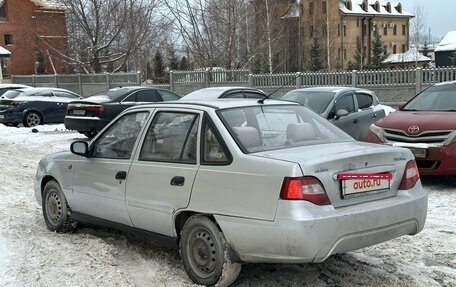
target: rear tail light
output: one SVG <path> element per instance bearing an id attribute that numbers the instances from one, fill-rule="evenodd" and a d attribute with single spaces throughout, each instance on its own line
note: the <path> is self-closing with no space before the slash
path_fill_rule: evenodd
<path id="1" fill-rule="evenodd" d="M 84 109 L 88 111 L 95 112 L 102 112 L 106 109 L 105 108 L 103 105 L 86 105 L 85 107 L 84 105 Z"/>
<path id="2" fill-rule="evenodd" d="M 320 181 L 314 177 L 310 177 L 288 178 L 288 177 L 284 179 L 280 195 L 280 198 L 286 200 L 303 200 L 311 202 L 317 205 L 326 205 L 330 204 L 329 199 Z"/>
<path id="3" fill-rule="evenodd" d="M 405 169 L 404 175 L 401 182 L 399 189 L 400 190 L 407 190 L 413 188 L 416 184 L 417 182 L 420 178 L 419 171 L 415 160 L 410 160 L 412 161 L 407 162 Z"/>
<path id="4" fill-rule="evenodd" d="M 9 106 L 12 107 L 16 107 L 22 104 L 24 102 L 20 101 L 14 101 L 10 102 Z"/>

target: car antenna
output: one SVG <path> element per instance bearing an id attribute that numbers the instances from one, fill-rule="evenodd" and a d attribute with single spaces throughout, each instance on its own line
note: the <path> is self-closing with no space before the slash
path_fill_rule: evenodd
<path id="1" fill-rule="evenodd" d="M 284 84 L 266 96 L 262 99 L 261 99 L 256 102 L 263 105 L 265 100 L 270 98 L 273 94 L 280 90 L 284 87 L 289 85 L 293 80 L 298 79 L 296 78 L 303 76 L 301 75 L 303 74 L 298 72 L 295 77 L 292 78 Z"/>

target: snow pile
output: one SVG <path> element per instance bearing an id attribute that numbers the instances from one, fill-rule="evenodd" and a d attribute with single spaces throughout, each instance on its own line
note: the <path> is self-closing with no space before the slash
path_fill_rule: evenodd
<path id="1" fill-rule="evenodd" d="M 37 126 L 37 132 L 32 132 L 33 128 L 17 128 L 0 125 L 0 162 L 2 166 L 0 177 L 0 287 L 32 287 L 87 286 L 91 287 L 106 286 L 153 286 L 166 287 L 195 286 L 186 274 L 176 250 L 166 247 L 151 239 L 109 229 L 82 225 L 74 234 L 58 234 L 47 230 L 42 215 L 41 208 L 34 199 L 33 180 L 38 161 L 46 154 L 67 149 L 72 140 L 84 138 L 77 133 L 65 130 L 63 125 Z M 313 287 L 346 286 L 371 286 L 380 287 L 403 286 L 426 287 L 456 286 L 456 178 L 437 177 L 423 179 L 424 185 L 429 191 L 429 209 L 427 222 L 424 230 L 416 236 L 405 236 L 379 245 L 331 257 L 321 264 L 244 264 L 239 277 L 233 285 L 239 287 L 262 286 L 270 287 L 281 286 L 306 286 Z"/>

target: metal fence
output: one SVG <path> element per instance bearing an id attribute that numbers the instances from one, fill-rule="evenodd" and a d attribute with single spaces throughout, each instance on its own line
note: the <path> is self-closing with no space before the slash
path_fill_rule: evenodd
<path id="1" fill-rule="evenodd" d="M 165 88 L 184 94 L 200 88 L 215 86 L 246 86 L 264 89 L 274 89 L 282 87 L 290 89 L 295 88 L 318 86 L 354 86 L 370 88 L 406 87 L 416 93 L 420 92 L 423 88 L 439 82 L 456 80 L 456 66 L 455 67 L 441 68 L 382 70 L 323 72 L 318 72 L 270 74 L 252 74 L 247 70 L 212 70 L 190 71 L 170 71 L 170 83 L 161 85 L 149 84 L 155 86 Z M 136 73 L 96 74 L 54 75 L 12 76 L 12 82 L 37 86 L 51 86 L 65 88 L 85 96 L 114 87 L 121 86 L 142 85 L 140 72 Z"/>

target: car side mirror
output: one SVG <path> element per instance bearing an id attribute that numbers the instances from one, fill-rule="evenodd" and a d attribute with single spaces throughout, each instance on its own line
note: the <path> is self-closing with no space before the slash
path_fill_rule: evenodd
<path id="1" fill-rule="evenodd" d="M 345 116 L 346 116 L 350 113 L 347 110 L 343 109 L 339 109 L 337 112 L 336 117 L 335 115 L 334 119 L 337 120 L 342 117 Z"/>
<path id="2" fill-rule="evenodd" d="M 89 150 L 88 145 L 88 143 L 84 141 L 76 141 L 71 144 L 70 149 L 72 153 L 78 155 L 86 157 L 88 157 Z"/>

